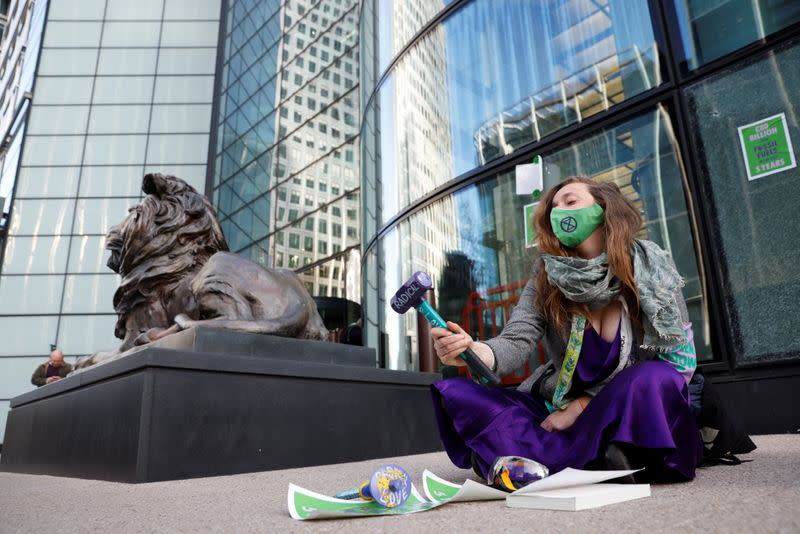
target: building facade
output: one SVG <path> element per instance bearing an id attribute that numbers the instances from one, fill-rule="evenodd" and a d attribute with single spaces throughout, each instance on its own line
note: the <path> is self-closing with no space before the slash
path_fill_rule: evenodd
<path id="1" fill-rule="evenodd" d="M 363 261 L 365 338 L 391 367 L 413 369 L 430 365 L 430 347 L 418 343 L 420 332 L 416 318 L 396 315 L 388 305 L 393 294 L 416 269 L 433 274 L 437 307 L 480 339 L 501 331 L 539 253 L 526 243 L 526 216 L 536 199 L 516 191 L 515 166 L 542 157 L 545 188 L 575 174 L 616 183 L 642 212 L 646 224 L 638 236 L 655 241 L 672 254 L 683 277 L 700 366 L 719 383 L 753 431 L 785 431 L 798 425 L 787 397 L 800 380 L 800 346 L 793 335 L 800 285 L 798 274 L 800 220 L 790 207 L 797 202 L 798 92 L 791 90 L 800 75 L 800 5 L 796 2 L 653 0 L 648 2 L 559 0 L 537 2 L 461 0 L 447 2 L 364 0 L 361 20 Z M 752 395 L 762 395 L 758 410 L 752 408 Z M 539 364 L 541 354 L 533 353 L 530 368 Z M 776 139 L 757 144 L 768 134 Z"/>
<path id="2" fill-rule="evenodd" d="M 25 52 L 15 64 L 19 81 L 3 92 L 3 109 L 17 110 L 1 116 L 5 134 L 3 172 L 3 193 L 9 215 L 0 282 L 0 427 L 4 428 L 8 399 L 33 387 L 29 381 L 35 367 L 45 359 L 53 343 L 72 361 L 77 356 L 112 348 L 120 342 L 112 335 L 116 319 L 111 302 L 119 278 L 106 267 L 105 234 L 109 227 L 123 219 L 129 207 L 139 202 L 142 175 L 154 171 L 178 175 L 202 191 L 205 185 L 220 10 L 220 0 L 85 0 L 11 1 L 9 21 L 2 44 L 4 52 L 13 40 Z M 10 61 L 3 79 L 13 76 Z"/>

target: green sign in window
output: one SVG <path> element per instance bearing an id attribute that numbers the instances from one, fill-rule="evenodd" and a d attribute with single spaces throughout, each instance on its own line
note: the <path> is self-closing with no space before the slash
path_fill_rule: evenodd
<path id="1" fill-rule="evenodd" d="M 749 180 L 752 180 L 791 169 L 797 166 L 784 112 L 767 118 L 738 128 L 741 146 Z"/>

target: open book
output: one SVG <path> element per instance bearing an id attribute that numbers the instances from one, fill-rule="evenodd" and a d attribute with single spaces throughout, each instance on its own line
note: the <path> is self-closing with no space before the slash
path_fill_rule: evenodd
<path id="1" fill-rule="evenodd" d="M 575 511 L 607 505 L 650 496 L 650 484 L 625 484 L 599 483 L 633 473 L 639 470 L 617 471 L 589 471 L 567 468 L 562 471 L 530 484 L 506 496 L 506 503 L 509 507 Z"/>

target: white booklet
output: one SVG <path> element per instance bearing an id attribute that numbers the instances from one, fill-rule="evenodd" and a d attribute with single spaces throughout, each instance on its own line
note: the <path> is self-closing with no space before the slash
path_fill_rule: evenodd
<path id="1" fill-rule="evenodd" d="M 602 482 L 637 472 L 639 470 L 589 471 L 569 468 L 528 485 L 506 496 L 506 503 L 509 507 L 575 511 L 607 505 L 650 496 L 650 484 L 599 484 Z"/>

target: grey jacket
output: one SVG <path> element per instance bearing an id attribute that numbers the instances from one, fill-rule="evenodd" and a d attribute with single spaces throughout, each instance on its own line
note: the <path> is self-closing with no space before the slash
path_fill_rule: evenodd
<path id="1" fill-rule="evenodd" d="M 535 300 L 535 281 L 539 272 L 543 267 L 543 261 L 540 259 L 536 262 L 532 276 L 523 290 L 519 300 L 501 334 L 495 338 L 484 341 L 494 353 L 496 371 L 501 378 L 523 367 L 535 349 L 538 341 L 542 341 L 545 353 L 549 359 L 545 364 L 540 366 L 518 387 L 518 391 L 531 392 L 534 384 L 538 383 L 536 393 L 548 400 L 552 398 L 563 362 L 569 335 L 569 324 L 561 331 L 556 330 L 555 326 L 546 322 L 542 312 Z M 622 347 L 620 351 L 620 361 L 618 366 L 607 379 L 586 391 L 590 395 L 594 395 L 619 372 L 639 361 L 657 359 L 659 354 L 640 345 L 644 335 L 641 327 L 630 326 L 631 322 L 627 316 L 627 308 L 623 300 L 623 320 L 621 336 Z M 688 313 L 681 288 L 677 287 L 675 296 L 680 309 L 682 323 L 689 323 Z"/>

